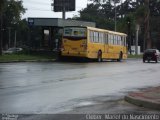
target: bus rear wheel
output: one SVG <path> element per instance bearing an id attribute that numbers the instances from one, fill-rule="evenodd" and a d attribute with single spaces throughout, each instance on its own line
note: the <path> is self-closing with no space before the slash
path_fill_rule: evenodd
<path id="1" fill-rule="evenodd" d="M 120 62 L 121 60 L 122 62 L 123 57 L 123 53 L 121 51 L 119 54 L 119 58 L 116 60 Z"/>
<path id="2" fill-rule="evenodd" d="M 102 51 L 100 50 L 98 51 L 97 60 L 98 62 L 102 62 Z"/>

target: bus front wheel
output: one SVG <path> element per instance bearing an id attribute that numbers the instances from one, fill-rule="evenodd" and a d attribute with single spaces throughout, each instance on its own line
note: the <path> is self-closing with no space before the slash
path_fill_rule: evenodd
<path id="1" fill-rule="evenodd" d="M 102 51 L 100 50 L 98 51 L 97 60 L 98 62 L 102 62 Z"/>

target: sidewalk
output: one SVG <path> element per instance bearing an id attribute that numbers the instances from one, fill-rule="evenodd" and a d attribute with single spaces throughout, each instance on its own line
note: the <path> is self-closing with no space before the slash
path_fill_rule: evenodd
<path id="1" fill-rule="evenodd" d="M 144 90 L 142 90 L 138 92 L 134 92 L 130 93 L 126 96 L 125 95 L 125 100 L 130 103 L 137 105 L 141 107 L 152 108 L 150 109 L 160 110 L 160 86 L 158 87 L 148 88 Z"/>

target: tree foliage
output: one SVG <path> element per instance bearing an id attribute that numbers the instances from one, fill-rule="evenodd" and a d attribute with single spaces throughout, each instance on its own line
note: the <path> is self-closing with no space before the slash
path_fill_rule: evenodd
<path id="1" fill-rule="evenodd" d="M 148 0 L 149 2 L 149 6 L 148 6 L 145 5 L 146 0 L 124 0 L 126 1 L 120 0 L 88 0 L 90 1 L 86 8 L 82 9 L 84 10 L 79 11 L 80 16 L 78 17 L 72 18 L 74 19 L 78 19 L 87 21 L 91 21 L 96 22 L 97 26 L 98 27 L 107 29 L 114 30 L 115 16 L 115 14 L 116 12 L 117 28 L 118 31 L 128 33 L 128 22 L 130 22 L 130 28 L 131 40 L 133 41 L 132 44 L 134 44 L 135 28 L 136 24 L 139 24 L 141 28 L 139 37 L 141 38 L 140 41 L 141 46 L 143 46 L 143 42 L 145 38 L 146 37 L 142 35 L 145 33 L 145 21 L 147 17 L 147 15 L 150 11 L 150 26 L 151 26 L 149 35 L 150 33 L 152 36 L 152 32 L 151 30 L 155 29 L 157 25 L 152 22 L 154 17 L 154 22 L 156 18 L 156 20 L 159 21 L 160 11 L 160 1 L 156 0 Z M 160 25 L 159 22 L 155 22 L 159 25 Z M 148 12 L 148 7 L 149 7 L 149 11 Z M 156 31 L 159 32 L 160 34 L 160 31 Z"/>
<path id="2" fill-rule="evenodd" d="M 3 44 L 2 45 L 3 49 L 10 47 L 8 46 L 12 47 L 13 46 L 12 42 L 13 43 L 15 36 L 15 31 L 17 31 L 17 37 L 18 39 L 18 34 L 21 28 L 23 30 L 25 25 L 25 28 L 27 28 L 27 24 L 25 24 L 24 20 L 21 20 L 21 15 L 24 14 L 26 9 L 23 7 L 22 0 L 1 0 L 0 10 L 2 20 L 1 18 L 0 22 L 3 24 L 1 24 L 2 34 L 4 36 L 0 37 L 3 39 L 1 40 Z M 10 33 L 11 45 L 7 45 L 9 44 L 9 35 Z"/>
<path id="3" fill-rule="evenodd" d="M 18 24 L 19 21 L 21 21 L 21 15 L 25 13 L 25 9 L 23 8 L 22 1 L 8 0 L 10 1 L 6 1 L 5 3 L 3 17 L 4 21 L 6 21 L 5 25 L 8 26 L 9 26 L 13 25 Z"/>

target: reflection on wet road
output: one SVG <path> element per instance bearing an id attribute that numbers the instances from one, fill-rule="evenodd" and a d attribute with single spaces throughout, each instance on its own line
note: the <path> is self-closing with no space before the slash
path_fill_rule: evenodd
<path id="1" fill-rule="evenodd" d="M 84 106 L 93 104 L 97 104 L 102 101 L 106 101 L 109 97 L 101 97 L 104 96 L 114 96 L 121 97 L 129 91 L 150 86 L 158 86 L 160 83 L 159 74 L 160 76 L 160 63 L 157 64 L 153 63 L 144 63 L 140 60 L 127 60 L 129 61 L 120 62 L 84 63 L 59 63 L 53 62 L 44 63 L 46 62 L 34 63 L 10 63 L 0 64 L 0 113 L 56 113 L 71 109 L 75 107 Z M 96 98 L 96 100 L 92 100 L 92 98 Z"/>

